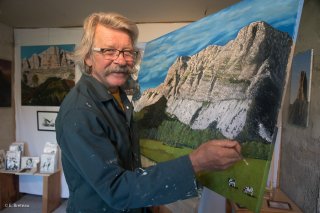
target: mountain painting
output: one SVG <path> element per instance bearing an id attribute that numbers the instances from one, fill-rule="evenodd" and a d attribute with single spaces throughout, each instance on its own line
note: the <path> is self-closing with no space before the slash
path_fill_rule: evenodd
<path id="1" fill-rule="evenodd" d="M 313 57 L 313 49 L 307 51 L 296 54 L 293 58 L 292 63 L 291 81 L 290 94 L 290 100 L 288 122 L 291 124 L 302 127 L 308 127 L 309 113 L 310 100 L 311 90 L 311 85 Z"/>
<path id="2" fill-rule="evenodd" d="M 142 157 L 152 163 L 166 161 L 187 154 L 204 142 L 211 139 L 222 139 L 226 138 L 240 141 L 242 148 L 242 153 L 249 165 L 241 161 L 225 171 L 217 172 L 206 172 L 198 175 L 198 179 L 203 185 L 233 201 L 255 212 L 259 212 L 262 204 L 277 132 L 277 121 L 282 99 L 288 76 L 287 72 L 296 38 L 303 4 L 302 0 L 268 0 L 264 1 L 256 0 L 246 0 L 225 9 L 147 43 L 138 76 L 138 86 L 139 90 L 133 98 L 135 113 L 134 117 L 140 129 L 140 141 Z"/>
<path id="3" fill-rule="evenodd" d="M 75 84 L 75 65 L 70 56 L 75 46 L 74 44 L 66 45 L 53 45 L 31 46 L 22 46 L 21 50 L 21 105 L 39 106 L 59 106 L 66 95 Z"/>

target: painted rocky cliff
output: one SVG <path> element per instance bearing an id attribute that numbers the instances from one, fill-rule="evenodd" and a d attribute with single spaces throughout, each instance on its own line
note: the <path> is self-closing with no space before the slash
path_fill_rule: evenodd
<path id="1" fill-rule="evenodd" d="M 56 46 L 49 46 L 47 49 L 39 53 L 33 53 L 30 57 L 21 59 L 21 101 L 22 105 L 52 106 L 59 106 L 66 95 L 74 85 L 75 73 L 75 65 L 71 58 L 71 52 L 65 50 Z"/>
<path id="2" fill-rule="evenodd" d="M 50 77 L 55 77 L 59 76 L 63 79 L 69 79 L 70 71 L 71 70 L 74 77 L 74 71 L 75 67 L 74 63 L 71 59 L 71 53 L 60 48 L 56 46 L 50 46 L 48 49 L 38 54 L 33 54 L 30 58 L 26 58 L 22 59 L 21 65 L 21 69 L 24 83 L 31 87 L 35 87 L 46 81 Z M 35 82 L 35 75 L 37 80 Z"/>
<path id="3" fill-rule="evenodd" d="M 211 45 L 194 55 L 178 57 L 168 71 L 165 81 L 156 88 L 150 88 L 143 92 L 138 100 L 134 102 L 136 113 L 147 107 L 155 106 L 159 100 L 166 100 L 165 112 L 169 117 L 174 118 L 194 129 L 216 128 L 227 138 L 238 139 L 241 132 L 250 132 L 250 136 L 253 140 L 258 137 L 271 143 L 276 124 L 278 112 L 281 102 L 282 93 L 286 77 L 286 69 L 292 43 L 292 39 L 287 33 L 279 31 L 264 22 L 254 22 L 240 30 L 236 38 L 230 41 L 224 46 Z"/>

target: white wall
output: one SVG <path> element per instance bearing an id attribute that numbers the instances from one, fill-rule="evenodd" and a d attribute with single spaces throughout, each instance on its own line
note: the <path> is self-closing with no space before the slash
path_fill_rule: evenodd
<path id="1" fill-rule="evenodd" d="M 37 131 L 37 111 L 58 111 L 59 107 L 28 106 L 21 106 L 21 63 L 20 52 L 21 46 L 40 45 L 69 44 L 76 44 L 81 38 L 81 28 L 71 28 L 69 29 L 14 29 L 15 51 L 15 94 L 14 92 L 16 107 L 15 106 L 16 118 L 16 140 L 26 142 L 27 144 L 26 151 L 27 151 L 26 155 L 31 156 L 40 156 L 43 150 L 45 142 L 49 141 L 52 142 L 56 142 L 55 132 L 43 131 Z M 28 176 L 20 176 L 20 192 L 42 195 L 42 177 Z M 68 189 L 63 175 L 62 180 L 62 197 L 68 197 Z"/>
<path id="2" fill-rule="evenodd" d="M 320 0 L 307 0 L 304 4 L 295 51 L 295 54 L 303 52 L 308 50 L 313 49 L 313 60 L 312 73 L 311 84 L 311 97 L 309 105 L 309 125 L 305 129 L 288 123 L 289 108 L 290 102 L 290 90 L 288 90 L 285 96 L 285 101 L 283 117 L 283 128 L 280 167 L 280 188 L 287 194 L 289 198 L 299 206 L 303 212 L 320 212 L 319 206 L 320 198 L 320 140 L 320 63 Z"/>

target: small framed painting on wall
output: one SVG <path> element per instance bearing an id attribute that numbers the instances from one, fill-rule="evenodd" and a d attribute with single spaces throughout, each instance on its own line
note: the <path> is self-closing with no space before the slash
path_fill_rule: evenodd
<path id="1" fill-rule="evenodd" d="M 55 122 L 58 112 L 54 111 L 37 111 L 37 125 L 38 131 L 55 131 Z"/>

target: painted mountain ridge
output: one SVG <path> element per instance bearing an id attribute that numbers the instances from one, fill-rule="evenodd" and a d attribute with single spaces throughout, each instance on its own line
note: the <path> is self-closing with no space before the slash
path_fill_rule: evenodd
<path id="1" fill-rule="evenodd" d="M 61 49 L 56 46 L 51 46 L 46 50 L 44 51 L 39 54 L 33 54 L 30 58 L 26 58 L 22 59 L 22 70 L 24 71 L 34 69 L 47 69 L 62 68 L 66 68 L 70 66 L 73 66 L 73 62 L 71 59 L 71 53 L 62 49 Z"/>
<path id="2" fill-rule="evenodd" d="M 217 128 L 226 138 L 239 139 L 240 132 L 250 132 L 251 136 L 245 135 L 251 139 L 262 138 L 267 142 L 271 142 L 281 100 L 282 92 L 285 80 L 287 63 L 292 43 L 291 37 L 286 33 L 277 30 L 264 22 L 254 22 L 240 30 L 236 38 L 230 41 L 224 46 L 212 45 L 192 56 L 182 56 L 178 58 L 168 71 L 165 81 L 157 87 L 146 90 L 134 104 L 137 112 L 150 105 L 156 104 L 162 96 L 167 100 L 166 113 L 194 129 Z"/>
<path id="3" fill-rule="evenodd" d="M 49 48 L 42 52 L 38 54 L 33 54 L 30 58 L 26 58 L 22 59 L 21 66 L 22 78 L 22 82 L 29 87 L 34 88 L 38 87 L 40 85 L 50 78 L 58 77 L 62 79 L 74 80 L 75 65 L 71 57 L 71 52 L 67 51 L 56 46 L 50 46 Z"/>

